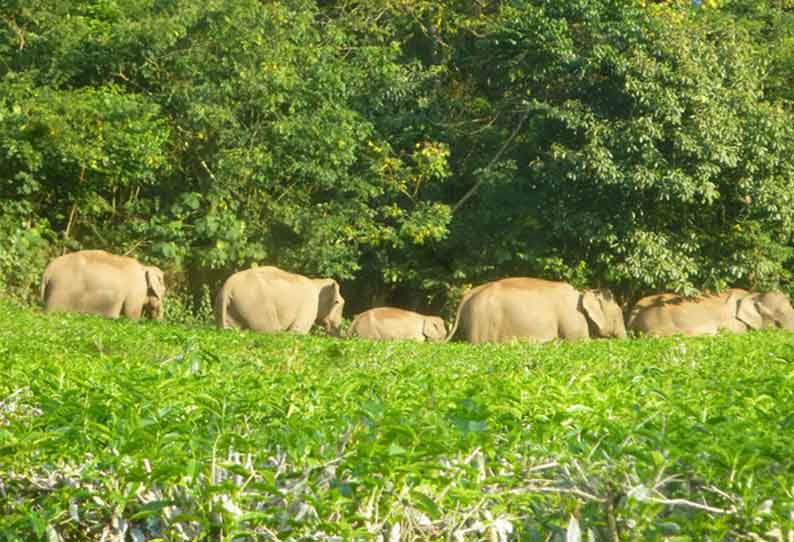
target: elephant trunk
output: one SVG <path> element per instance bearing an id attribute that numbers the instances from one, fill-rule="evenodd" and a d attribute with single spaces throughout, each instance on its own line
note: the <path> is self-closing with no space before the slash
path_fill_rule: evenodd
<path id="1" fill-rule="evenodd" d="M 341 321 L 337 322 L 331 320 L 331 319 L 327 319 L 322 321 L 322 325 L 327 335 L 334 337 L 342 337 L 343 335 L 341 329 Z"/>
<path id="2" fill-rule="evenodd" d="M 164 305 L 161 301 L 157 306 L 154 316 L 154 320 L 160 321 L 164 320 L 164 311 L 165 313 Z"/>
<path id="3" fill-rule="evenodd" d="M 153 320 L 162 321 L 164 318 L 164 305 L 160 299 L 154 296 L 149 296 L 146 301 L 143 308 L 143 312 L 146 317 Z"/>

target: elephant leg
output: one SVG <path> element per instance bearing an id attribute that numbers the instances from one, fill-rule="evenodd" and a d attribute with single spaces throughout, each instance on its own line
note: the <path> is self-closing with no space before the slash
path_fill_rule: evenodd
<path id="1" fill-rule="evenodd" d="M 123 303 L 120 313 L 128 318 L 133 320 L 137 320 L 141 317 L 142 311 L 142 303 L 137 303 L 130 300 L 126 299 Z"/>
<path id="2" fill-rule="evenodd" d="M 735 318 L 733 318 L 724 323 L 723 328 L 735 333 L 739 334 L 743 334 L 747 332 L 748 326 L 742 322 Z"/>
<path id="3" fill-rule="evenodd" d="M 242 329 L 246 327 L 246 321 L 239 313 L 234 303 L 228 300 L 223 300 L 223 303 L 226 303 L 225 316 L 222 323 L 225 328 L 240 328 Z"/>
<path id="4" fill-rule="evenodd" d="M 558 338 L 566 340 L 573 340 L 586 339 L 590 337 L 589 325 L 585 317 L 577 312 L 575 315 L 570 315 L 566 318 L 560 320 L 558 330 Z"/>
<path id="5" fill-rule="evenodd" d="M 46 308 L 47 312 L 92 312 L 86 301 L 90 299 L 90 295 L 79 289 L 69 289 L 61 287 L 52 289 L 49 293 L 46 303 Z"/>
<path id="6" fill-rule="evenodd" d="M 98 314 L 107 318 L 114 319 L 118 318 L 122 312 L 125 298 L 114 295 L 114 293 L 106 290 L 99 290 L 91 292 L 79 291 L 72 292 L 63 306 L 64 309 L 83 313 L 94 314 Z"/>
<path id="7" fill-rule="evenodd" d="M 560 339 L 575 341 L 574 340 L 586 339 L 590 338 L 590 334 L 586 326 L 576 329 L 567 329 L 563 331 L 561 330 L 559 334 Z"/>
<path id="8" fill-rule="evenodd" d="M 301 334 L 308 334 L 311 329 L 312 324 L 310 322 L 307 326 L 307 323 L 302 321 L 296 321 L 288 328 L 288 332 L 289 331 Z"/>
<path id="9" fill-rule="evenodd" d="M 541 305 L 531 305 L 523 306 L 512 304 L 507 304 L 499 311 L 495 311 L 493 318 L 495 329 L 494 333 L 498 338 L 498 342 L 506 342 L 514 340 L 526 340 L 544 342 L 556 339 L 560 336 L 559 322 L 553 312 L 546 311 Z"/>
<path id="10" fill-rule="evenodd" d="M 55 291 L 53 292 L 48 292 L 48 296 L 45 302 L 45 312 L 56 312 L 65 311 L 70 308 L 68 302 L 60 292 Z"/>
<path id="11" fill-rule="evenodd" d="M 252 312 L 241 312 L 241 319 L 242 327 L 257 331 L 272 333 L 284 330 L 278 319 L 278 314 L 274 307 L 269 303 L 259 309 Z"/>
<path id="12" fill-rule="evenodd" d="M 108 305 L 103 304 L 102 308 L 97 312 L 108 318 L 113 319 L 117 319 L 122 315 L 124 308 L 124 299 L 122 299 L 115 301 Z"/>
<path id="13" fill-rule="evenodd" d="M 301 334 L 308 334 L 312 326 L 317 318 L 317 304 L 309 303 L 304 303 L 298 310 L 294 320 L 287 328 L 290 331 Z"/>
<path id="14" fill-rule="evenodd" d="M 288 331 L 289 331 L 301 334 L 306 334 L 310 331 L 315 319 L 312 315 L 299 314 L 296 318 L 294 322 L 288 327 Z"/>
<path id="15" fill-rule="evenodd" d="M 490 331 L 490 322 L 484 318 L 475 319 L 466 326 L 464 326 L 464 336 L 466 336 L 469 342 L 476 344 L 497 340 Z"/>

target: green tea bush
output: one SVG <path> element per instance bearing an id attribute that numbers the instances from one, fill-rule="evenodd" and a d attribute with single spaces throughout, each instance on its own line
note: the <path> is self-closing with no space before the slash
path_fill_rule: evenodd
<path id="1" fill-rule="evenodd" d="M 0 302 L 0 540 L 270 540 L 619 541 L 787 540 L 793 535 L 794 439 L 794 335 L 781 331 L 734 336 L 496 345 L 388 343 L 285 334 L 271 335 L 152 322 L 63 314 L 48 315 Z"/>

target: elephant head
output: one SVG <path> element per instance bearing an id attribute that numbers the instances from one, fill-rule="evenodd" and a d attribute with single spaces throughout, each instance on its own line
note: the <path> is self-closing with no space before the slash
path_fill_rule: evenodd
<path id="1" fill-rule="evenodd" d="M 794 310 L 785 294 L 777 290 L 765 293 L 752 293 L 738 300 L 736 318 L 746 325 L 751 329 L 755 329 L 775 327 L 794 331 Z"/>
<path id="2" fill-rule="evenodd" d="M 340 294 L 340 289 L 338 283 L 332 279 L 318 279 L 313 282 L 319 286 L 319 298 L 317 318 L 316 321 L 323 326 L 326 332 L 337 337 L 340 333 L 343 309 L 345 301 Z"/>
<path id="3" fill-rule="evenodd" d="M 430 316 L 425 316 L 423 323 L 422 333 L 428 341 L 438 341 L 446 339 L 446 330 L 444 321 L 440 317 Z"/>
<path id="4" fill-rule="evenodd" d="M 163 272 L 158 267 L 152 266 L 144 266 L 144 271 L 147 288 L 147 293 L 143 308 L 148 317 L 158 320 L 162 320 L 164 316 L 164 307 L 165 285 Z"/>
<path id="5" fill-rule="evenodd" d="M 622 310 L 615 300 L 612 294 L 607 290 L 588 290 L 583 293 L 581 297 L 581 309 L 585 314 L 589 321 L 595 329 L 597 336 L 604 338 L 611 337 L 624 338 L 627 336 L 623 314 Z"/>

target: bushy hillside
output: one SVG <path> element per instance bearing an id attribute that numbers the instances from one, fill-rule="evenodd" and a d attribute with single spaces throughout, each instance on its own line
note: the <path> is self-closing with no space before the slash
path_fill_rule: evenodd
<path id="1" fill-rule="evenodd" d="M 71 315 L 45 315 L 0 300 L 0 540 L 390 540 L 727 540 L 786 540 L 794 507 L 791 444 L 794 440 L 794 336 L 781 332 L 693 339 L 601 341 L 539 345 L 391 344 L 281 334 L 276 336 Z"/>

